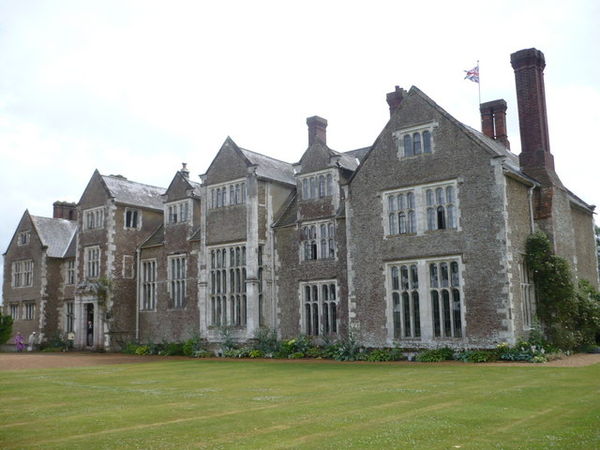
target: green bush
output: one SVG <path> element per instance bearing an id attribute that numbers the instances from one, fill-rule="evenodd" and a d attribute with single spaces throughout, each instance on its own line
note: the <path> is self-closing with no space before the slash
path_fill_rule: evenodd
<path id="1" fill-rule="evenodd" d="M 198 357 L 197 355 L 202 353 L 206 351 L 205 349 L 203 340 L 201 339 L 199 335 L 195 335 L 195 336 L 191 338 L 184 342 L 182 347 L 183 355 L 191 357 Z"/>
<path id="2" fill-rule="evenodd" d="M 342 339 L 333 345 L 329 352 L 336 361 L 357 361 L 366 359 L 367 355 L 363 348 L 359 345 L 353 335 L 350 333 L 347 339 Z"/>
<path id="3" fill-rule="evenodd" d="M 180 342 L 176 342 L 172 343 L 168 343 L 164 345 L 163 349 L 159 354 L 163 356 L 183 356 L 184 354 L 184 344 Z"/>
<path id="4" fill-rule="evenodd" d="M 276 356 L 282 358 L 289 358 L 293 354 L 302 353 L 303 357 L 313 345 L 311 340 L 308 336 L 302 335 L 297 338 L 293 338 L 286 341 L 281 342 L 279 349 Z"/>
<path id="5" fill-rule="evenodd" d="M 448 360 L 452 360 L 454 356 L 454 351 L 446 346 L 442 348 L 436 349 L 426 350 L 420 353 L 416 356 L 415 360 L 419 362 L 439 362 Z"/>
<path id="6" fill-rule="evenodd" d="M 133 342 L 123 344 L 121 349 L 122 353 L 129 354 L 136 354 L 136 351 L 139 346 L 138 344 Z"/>
<path id="7" fill-rule="evenodd" d="M 456 355 L 456 359 L 464 362 L 479 363 L 492 362 L 498 360 L 498 353 L 493 350 L 467 350 L 460 352 Z"/>
<path id="8" fill-rule="evenodd" d="M 277 339 L 276 331 L 268 328 L 260 328 L 255 335 L 255 342 L 253 348 L 260 351 L 265 355 L 272 355 L 279 351 L 280 345 Z"/>
<path id="9" fill-rule="evenodd" d="M 12 329 L 13 321 L 12 317 L 8 315 L 3 315 L 0 311 L 0 345 L 5 344 L 9 339 L 12 333 Z"/>
<path id="10" fill-rule="evenodd" d="M 150 346 L 146 345 L 141 345 L 136 347 L 135 354 L 138 355 L 147 355 L 151 354 L 150 351 Z"/>
<path id="11" fill-rule="evenodd" d="M 253 349 L 248 352 L 248 356 L 251 358 L 261 358 L 265 357 L 265 355 L 263 351 L 258 349 Z"/>
<path id="12" fill-rule="evenodd" d="M 381 349 L 374 349 L 367 353 L 366 360 L 368 361 L 375 362 L 398 361 L 407 359 L 406 357 L 399 348 L 385 348 Z"/>

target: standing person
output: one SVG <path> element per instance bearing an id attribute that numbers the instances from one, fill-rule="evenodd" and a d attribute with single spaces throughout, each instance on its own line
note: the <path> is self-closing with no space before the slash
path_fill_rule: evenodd
<path id="1" fill-rule="evenodd" d="M 36 345 L 36 340 L 37 336 L 35 331 L 34 330 L 30 336 L 29 335 L 27 351 L 30 352 L 33 350 L 35 343 Z"/>
<path id="2" fill-rule="evenodd" d="M 25 348 L 25 339 L 21 332 L 19 331 L 16 336 L 15 339 L 16 348 L 17 352 L 23 352 Z"/>
<path id="3" fill-rule="evenodd" d="M 67 350 L 69 350 L 73 349 L 74 346 L 75 334 L 76 333 L 72 332 L 72 331 L 67 334 Z"/>
<path id="4" fill-rule="evenodd" d="M 91 347 L 92 345 L 93 347 L 93 322 L 90 320 L 89 319 L 87 326 L 87 346 Z"/>

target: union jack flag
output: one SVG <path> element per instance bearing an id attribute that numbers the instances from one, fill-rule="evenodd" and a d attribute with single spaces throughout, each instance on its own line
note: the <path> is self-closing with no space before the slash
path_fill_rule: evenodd
<path id="1" fill-rule="evenodd" d="M 473 68 L 469 70 L 465 70 L 466 74 L 464 78 L 474 82 L 479 83 L 479 65 L 478 65 Z"/>

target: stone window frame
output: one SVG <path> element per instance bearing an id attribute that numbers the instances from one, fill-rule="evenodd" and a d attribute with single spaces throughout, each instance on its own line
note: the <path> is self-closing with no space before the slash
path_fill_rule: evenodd
<path id="1" fill-rule="evenodd" d="M 25 302 L 24 305 L 24 313 L 23 320 L 34 320 L 35 318 L 35 302 Z"/>
<path id="2" fill-rule="evenodd" d="M 220 245 L 207 247 L 209 274 L 209 288 L 208 295 L 210 300 L 209 307 L 209 322 L 211 327 L 225 326 L 246 327 L 248 314 L 248 304 L 246 283 L 247 275 L 247 243 L 244 241 L 226 245 Z M 262 288 L 259 294 L 259 304 L 262 293 Z"/>
<path id="3" fill-rule="evenodd" d="M 386 262 L 385 267 L 386 305 L 388 342 L 401 341 L 415 341 L 420 342 L 430 339 L 434 342 L 456 341 L 464 338 L 466 334 L 466 310 L 464 292 L 464 277 L 465 269 L 461 255 L 451 255 L 443 257 L 417 258 Z M 411 293 L 409 300 L 413 303 L 409 305 L 411 328 L 410 333 L 406 332 L 406 318 L 402 296 L 393 295 L 402 292 L 402 282 L 399 277 L 399 289 L 395 289 L 392 272 L 393 267 L 408 266 L 409 274 L 412 265 L 416 266 L 418 281 L 418 286 L 414 286 L 408 279 L 409 285 L 406 291 Z M 419 324 L 419 333 L 415 333 L 414 302 L 411 292 L 416 292 L 418 296 Z M 440 270 L 441 264 L 446 264 L 447 270 L 447 286 L 443 285 Z M 431 273 L 430 265 L 436 265 L 438 273 L 436 288 Z M 451 264 L 456 264 L 457 269 L 456 278 L 452 280 Z M 456 298 L 458 302 L 459 310 L 453 309 Z M 394 303 L 395 297 L 401 300 L 399 305 Z M 437 318 L 434 302 L 437 298 Z M 450 321 L 448 327 L 444 320 L 448 317 Z M 399 310 L 395 310 L 395 306 L 400 306 Z M 440 330 L 436 330 L 436 322 Z M 442 291 L 448 292 L 445 296 Z M 455 297 L 454 291 L 459 294 Z M 448 303 L 444 304 L 447 297 Z"/>
<path id="4" fill-rule="evenodd" d="M 429 121 L 429 122 L 416 125 L 410 127 L 402 128 L 392 133 L 392 136 L 396 144 L 397 150 L 397 156 L 400 160 L 409 158 L 422 157 L 425 155 L 430 155 L 435 153 L 434 129 L 438 127 L 439 123 L 435 121 Z M 416 149 L 414 143 L 418 139 L 420 150 L 415 154 Z M 427 152 L 425 144 L 427 137 L 427 132 L 429 136 L 429 147 Z M 407 144 L 410 144 L 410 148 L 407 153 Z"/>
<path id="5" fill-rule="evenodd" d="M 33 276 L 34 264 L 32 259 L 26 259 L 24 260 L 14 261 L 11 266 L 12 271 L 11 284 L 12 288 L 25 288 L 33 286 Z"/>
<path id="6" fill-rule="evenodd" d="M 84 271 L 86 279 L 96 279 L 100 277 L 101 267 L 101 250 L 99 245 L 93 245 L 84 247 Z"/>
<path id="7" fill-rule="evenodd" d="M 193 204 L 190 199 L 186 199 L 173 202 L 165 203 L 164 210 L 164 221 L 166 226 L 170 226 L 178 224 L 190 222 L 192 217 L 193 209 Z"/>
<path id="8" fill-rule="evenodd" d="M 141 261 L 140 270 L 141 268 L 140 279 L 140 311 L 156 311 L 157 299 L 157 288 L 158 284 L 157 279 L 157 275 L 158 263 L 156 258 L 148 258 Z"/>
<path id="9" fill-rule="evenodd" d="M 68 285 L 74 285 L 76 282 L 76 263 L 75 259 L 72 259 L 68 261 L 67 260 L 66 269 L 65 284 Z"/>
<path id="10" fill-rule="evenodd" d="M 26 231 L 22 231 L 17 234 L 17 246 L 25 246 L 29 244 L 30 242 L 30 230 L 24 230 Z"/>
<path id="11" fill-rule="evenodd" d="M 320 260 L 337 260 L 338 256 L 336 237 L 336 219 L 330 219 L 302 222 L 299 226 L 299 258 L 300 262 Z M 323 226 L 325 226 L 325 235 L 323 235 Z"/>
<path id="12" fill-rule="evenodd" d="M 83 231 L 100 229 L 104 228 L 105 224 L 105 209 L 104 205 L 99 207 L 91 208 L 83 211 Z"/>
<path id="13" fill-rule="evenodd" d="M 246 178 L 239 178 L 239 179 L 228 181 L 228 182 L 211 185 L 209 189 L 208 209 L 217 209 L 247 204 L 247 195 Z"/>
<path id="14" fill-rule="evenodd" d="M 16 320 L 20 320 L 20 303 L 11 303 L 10 302 L 9 307 L 10 308 L 9 313 L 12 319 L 16 321 Z"/>
<path id="15" fill-rule="evenodd" d="M 448 231 L 461 231 L 460 187 L 461 183 L 459 178 L 430 183 L 386 190 L 381 192 L 381 197 L 383 212 L 383 219 L 384 239 L 396 238 L 407 235 L 424 235 L 430 233 L 434 233 Z M 454 226 L 452 227 L 447 226 L 443 228 L 429 229 L 428 208 L 433 208 L 427 204 L 427 193 L 429 190 L 433 191 L 435 196 L 435 190 L 441 187 L 444 191 L 444 197 L 448 187 L 452 187 L 454 198 L 452 203 L 443 203 L 443 207 L 452 206 L 454 214 L 453 222 Z M 410 208 L 406 207 L 399 212 L 398 208 L 392 211 L 391 206 L 390 197 L 394 197 L 397 199 L 399 195 L 406 195 L 413 192 L 414 198 L 414 208 Z M 404 212 L 406 219 L 406 232 L 400 234 L 399 219 L 400 212 Z M 409 232 L 409 221 L 408 212 L 414 211 L 415 225 L 415 232 Z M 395 224 L 397 232 L 392 234 L 392 222 L 389 215 L 394 213 L 399 214 Z M 444 216 L 447 224 L 447 212 Z M 439 206 L 436 202 L 435 207 Z M 407 199 L 405 202 L 407 206 Z"/>
<path id="16" fill-rule="evenodd" d="M 309 201 L 322 199 L 327 197 L 331 197 L 335 195 L 335 186 L 337 183 L 336 171 L 332 169 L 327 169 L 300 175 L 297 177 L 298 181 L 298 190 L 299 196 L 302 201 Z"/>
<path id="17" fill-rule="evenodd" d="M 127 279 L 135 279 L 135 274 L 134 255 L 122 255 L 122 278 Z"/>
<path id="18" fill-rule="evenodd" d="M 325 279 L 321 280 L 314 280 L 299 282 L 300 327 L 302 334 L 313 336 L 336 336 L 339 332 L 340 323 L 338 310 L 340 302 L 339 287 L 336 279 Z"/>
<path id="19" fill-rule="evenodd" d="M 141 210 L 137 208 L 126 207 L 123 213 L 123 228 L 126 230 L 137 230 L 141 229 L 142 225 L 142 217 Z"/>
<path id="20" fill-rule="evenodd" d="M 535 287 L 533 280 L 533 276 L 532 272 L 527 265 L 524 254 L 522 257 L 520 264 L 518 264 L 519 268 L 520 288 L 521 300 L 522 326 L 523 330 L 531 330 L 533 327 L 536 314 L 536 309 L 537 303 Z"/>
<path id="21" fill-rule="evenodd" d="M 181 254 L 169 255 L 167 258 L 167 288 L 170 300 L 169 309 L 185 309 L 187 302 L 187 269 L 188 259 L 187 254 L 183 253 Z"/>

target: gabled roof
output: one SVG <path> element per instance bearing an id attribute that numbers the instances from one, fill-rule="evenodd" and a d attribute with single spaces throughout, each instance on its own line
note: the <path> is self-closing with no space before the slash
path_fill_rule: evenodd
<path id="1" fill-rule="evenodd" d="M 366 155 L 370 149 L 372 147 L 365 147 L 361 148 L 349 151 L 343 152 L 344 155 L 347 155 L 351 157 L 356 158 L 361 162 Z"/>
<path id="2" fill-rule="evenodd" d="M 50 257 L 61 258 L 65 256 L 75 235 L 77 228 L 76 222 L 63 219 L 58 219 L 30 215 L 32 222 L 43 245 L 47 247 L 47 255 Z"/>
<path id="3" fill-rule="evenodd" d="M 116 202 L 129 205 L 161 210 L 163 209 L 162 195 L 165 191 L 165 188 L 153 186 L 131 181 L 121 176 L 109 175 L 100 175 L 108 191 L 110 196 L 114 198 Z"/>
<path id="4" fill-rule="evenodd" d="M 297 220 L 297 210 L 298 206 L 297 201 L 297 195 L 294 189 L 288 197 L 283 207 L 279 216 L 275 218 L 272 227 L 283 227 L 295 224 Z"/>
<path id="5" fill-rule="evenodd" d="M 239 147 L 238 147 L 247 160 L 253 165 L 257 166 L 256 174 L 259 177 L 273 180 L 288 184 L 296 185 L 293 170 L 292 164 L 278 160 L 274 158 L 264 155 Z"/>
<path id="6" fill-rule="evenodd" d="M 201 193 L 201 183 L 190 180 L 189 177 L 184 175 L 181 171 L 177 171 L 171 182 L 168 187 L 163 191 L 165 196 L 171 188 L 176 179 L 179 178 L 185 182 L 189 187 L 191 189 L 194 196 L 199 197 Z"/>

